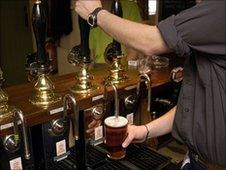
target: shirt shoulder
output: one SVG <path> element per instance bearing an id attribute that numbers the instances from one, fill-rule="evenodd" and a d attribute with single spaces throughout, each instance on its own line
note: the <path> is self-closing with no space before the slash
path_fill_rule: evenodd
<path id="1" fill-rule="evenodd" d="M 203 2 L 187 10 L 183 11 L 177 15 L 174 15 L 162 21 L 157 25 L 161 33 L 163 38 L 168 46 L 180 55 L 184 56 L 185 55 L 189 55 L 192 49 L 207 53 L 225 55 L 226 53 L 226 40 L 225 11 L 226 1 L 203 1 Z"/>

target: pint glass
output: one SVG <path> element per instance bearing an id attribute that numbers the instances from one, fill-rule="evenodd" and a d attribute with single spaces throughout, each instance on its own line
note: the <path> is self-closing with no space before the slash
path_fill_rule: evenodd
<path id="1" fill-rule="evenodd" d="M 120 116 L 119 115 L 117 119 L 115 116 L 111 116 L 111 117 L 106 118 L 104 122 L 105 126 L 105 134 L 107 150 L 108 151 L 107 156 L 111 159 L 115 159 L 115 160 L 124 158 L 125 156 L 125 150 L 122 146 L 122 144 L 126 137 L 127 133 L 127 129 L 128 121 L 126 118 Z"/>

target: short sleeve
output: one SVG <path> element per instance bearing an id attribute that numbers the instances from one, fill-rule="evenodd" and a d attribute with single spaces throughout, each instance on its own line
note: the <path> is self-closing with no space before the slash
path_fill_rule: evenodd
<path id="1" fill-rule="evenodd" d="M 226 55 L 226 36 L 225 31 L 226 33 L 225 22 L 225 11 L 226 1 L 203 1 L 203 2 L 189 9 L 182 12 L 177 15 L 174 15 L 162 21 L 158 25 L 158 27 L 164 40 L 170 49 L 174 50 L 179 56 L 185 56 L 190 55 L 192 49 L 207 53 L 213 54 L 217 54 Z"/>

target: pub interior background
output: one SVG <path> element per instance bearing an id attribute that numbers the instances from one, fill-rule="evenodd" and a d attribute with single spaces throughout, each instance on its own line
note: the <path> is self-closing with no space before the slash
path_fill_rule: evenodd
<path id="1" fill-rule="evenodd" d="M 27 79 L 25 71 L 26 55 L 35 51 L 36 51 L 35 40 L 32 29 L 31 18 L 31 13 L 33 2 L 33 0 L 22 0 L 18 1 L 14 0 L 7 1 L 5 0 L 1 0 L 1 15 L 0 34 L 1 32 L 0 41 L 0 54 L 1 58 L 0 63 L 2 70 L 4 70 L 5 86 L 18 84 L 27 82 Z M 59 40 L 53 44 L 51 43 L 48 50 L 52 50 L 51 55 L 57 60 L 57 64 L 56 68 L 59 75 L 61 75 L 73 72 L 75 68 L 67 62 L 67 55 L 72 47 L 80 42 L 79 35 L 78 18 L 73 6 L 74 4 L 72 0 L 70 10 L 71 8 L 71 19 L 73 30 L 67 35 L 62 35 Z M 187 0 L 183 2 L 177 2 L 176 0 L 174 5 L 168 6 L 168 8 L 174 9 L 168 12 L 166 10 L 162 12 L 157 6 L 162 6 L 161 3 L 164 2 L 167 6 L 167 1 L 160 1 L 158 3 L 154 0 L 144 1 L 138 0 L 141 15 L 143 20 L 150 24 L 155 25 L 159 18 L 163 19 L 172 14 L 178 13 L 180 11 L 194 4 L 194 0 Z M 157 13 L 158 15 L 154 15 Z M 163 13 L 161 17 L 161 13 Z"/>
<path id="2" fill-rule="evenodd" d="M 32 16 L 31 16 L 34 0 L 0 0 L 0 67 L 3 73 L 4 81 L 2 89 L 17 85 L 28 83 L 28 75 L 26 69 L 26 64 L 28 61 L 28 55 L 33 53 L 37 50 L 32 25 Z M 47 4 L 51 1 L 52 3 L 52 7 L 57 11 L 53 11 L 52 17 L 48 16 L 48 21 L 52 21 L 52 26 L 47 24 L 48 26 L 47 34 L 50 36 L 46 38 L 45 47 L 49 57 L 52 61 L 52 67 L 51 76 L 55 77 L 68 74 L 73 73 L 78 69 L 69 63 L 67 59 L 68 54 L 72 47 L 80 43 L 80 33 L 78 23 L 78 17 L 74 10 L 74 1 L 68 0 L 64 2 L 56 1 L 52 0 L 42 0 L 42 2 Z M 182 1 L 172 0 L 137 0 L 143 22 L 147 24 L 154 25 L 159 21 L 169 16 L 194 5 L 196 0 L 186 0 Z M 157 142 L 162 143 L 155 147 L 153 145 L 153 141 L 149 142 L 151 147 L 167 157 L 171 157 L 173 163 L 179 164 L 182 160 L 184 155 L 186 152 L 186 148 L 182 145 L 174 141 L 170 135 L 160 138 Z M 171 105 L 170 101 L 164 99 L 167 95 L 164 96 L 162 100 L 160 99 L 165 92 L 163 89 L 161 94 L 153 92 L 155 99 L 152 107 L 155 107 L 164 113 Z M 66 27 L 63 33 L 55 33 L 53 28 L 54 24 L 60 24 Z M 173 86 L 177 89 L 172 93 L 177 93 L 179 89 L 179 85 L 175 83 Z M 66 21 L 70 23 L 60 23 L 66 18 L 61 18 L 60 15 L 67 17 Z M 59 23 L 55 23 L 56 19 L 61 21 Z M 170 59 L 170 62 L 174 57 L 174 53 Z M 66 8 L 61 11 L 63 6 Z M 160 100 L 160 106 L 157 100 Z M 151 112 L 155 112 L 154 108 Z"/>
<path id="3" fill-rule="evenodd" d="M 4 70 L 5 86 L 18 84 L 27 82 L 26 74 L 25 71 L 26 55 L 36 50 L 35 40 L 32 29 L 31 18 L 31 13 L 33 2 L 33 0 L 22 0 L 18 1 L 14 0 L 6 1 L 8 0 L 0 0 L 1 6 L 0 15 L 1 19 L 0 30 L 0 48 L 0 54 L 1 58 L 0 62 L 2 70 Z M 70 73 L 76 69 L 68 63 L 66 57 L 72 47 L 80 42 L 79 36 L 78 17 L 74 10 L 74 4 L 71 0 L 71 19 L 73 30 L 67 35 L 62 35 L 58 41 L 51 46 L 54 52 L 53 57 L 56 57 L 57 63 L 58 63 L 57 68 L 59 75 Z M 151 24 L 155 24 L 158 16 L 155 15 L 155 9 L 156 1 L 151 0 L 149 3 L 152 11 L 149 11 L 150 15 L 148 13 L 148 1 L 138 1 L 142 18 Z M 60 5 L 58 6 L 56 5 L 60 14 Z"/>

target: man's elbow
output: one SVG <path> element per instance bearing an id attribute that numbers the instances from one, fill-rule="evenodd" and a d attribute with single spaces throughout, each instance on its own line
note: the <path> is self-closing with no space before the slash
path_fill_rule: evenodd
<path id="1" fill-rule="evenodd" d="M 149 56 L 154 55 L 156 51 L 157 50 L 153 47 L 149 45 L 151 44 L 147 45 L 145 45 L 141 47 L 141 50 L 144 55 Z"/>
<path id="2" fill-rule="evenodd" d="M 142 45 L 140 48 L 142 53 L 147 56 L 156 55 L 160 54 L 169 53 L 173 51 L 174 50 L 169 49 L 167 45 L 163 42 L 164 43 L 156 43 L 151 45 L 150 43 L 148 44 Z"/>
<path id="3" fill-rule="evenodd" d="M 146 55 L 150 55 L 167 53 L 172 51 L 167 45 L 163 39 L 163 38 L 159 30 L 155 25 L 154 27 L 150 27 L 149 32 L 144 34 L 145 36 L 144 35 L 141 42 L 140 40 L 140 47 L 142 52 Z"/>

